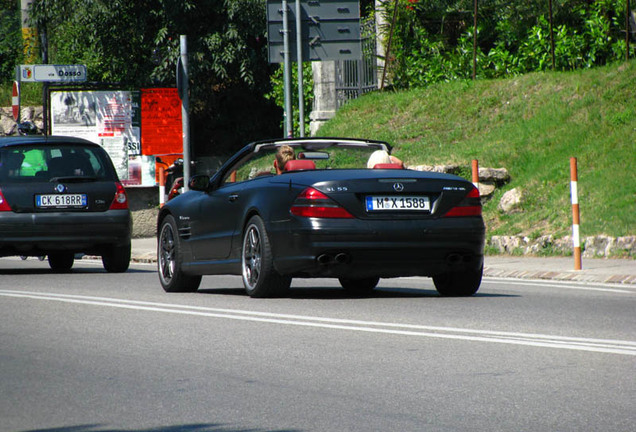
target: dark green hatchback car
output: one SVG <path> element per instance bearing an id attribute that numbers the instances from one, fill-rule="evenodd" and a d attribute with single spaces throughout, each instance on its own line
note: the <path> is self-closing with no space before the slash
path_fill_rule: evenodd
<path id="1" fill-rule="evenodd" d="M 68 271 L 73 266 L 75 255 L 81 253 L 101 256 L 104 267 L 108 272 L 125 272 L 130 263 L 132 222 L 126 192 L 119 180 L 110 158 L 102 147 L 84 139 L 56 136 L 0 137 L 0 256 L 47 256 L 50 267 L 55 271 Z"/>

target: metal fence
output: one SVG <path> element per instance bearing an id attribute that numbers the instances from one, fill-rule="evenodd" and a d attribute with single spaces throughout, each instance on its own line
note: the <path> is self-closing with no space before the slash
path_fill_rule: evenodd
<path id="1" fill-rule="evenodd" d="M 375 31 L 375 20 L 369 20 L 361 23 L 362 51 L 362 60 L 340 60 L 335 62 L 335 72 L 336 106 L 337 110 L 349 100 L 357 98 L 363 94 L 378 88 L 377 71 L 377 57 Z"/>

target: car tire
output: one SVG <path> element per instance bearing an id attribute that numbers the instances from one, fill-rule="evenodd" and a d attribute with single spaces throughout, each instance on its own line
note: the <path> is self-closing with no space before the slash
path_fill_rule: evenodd
<path id="1" fill-rule="evenodd" d="M 248 295 L 255 298 L 274 297 L 282 295 L 289 289 L 291 282 L 291 277 L 279 275 L 274 268 L 270 242 L 262 219 L 258 216 L 253 216 L 249 221 L 244 232 L 241 253 L 241 259 L 242 277 L 245 289 Z"/>
<path id="2" fill-rule="evenodd" d="M 69 272 L 73 265 L 75 257 L 73 252 L 56 252 L 48 255 L 48 262 L 51 269 L 55 272 Z"/>
<path id="3" fill-rule="evenodd" d="M 130 242 L 122 246 L 113 246 L 109 248 L 107 252 L 102 255 L 102 262 L 105 270 L 110 273 L 119 273 L 126 272 L 129 267 L 131 256 L 131 245 Z"/>
<path id="4" fill-rule="evenodd" d="M 477 292 L 481 283 L 483 271 L 483 266 L 478 270 L 468 270 L 461 272 L 449 272 L 433 276 L 433 282 L 439 294 L 446 297 L 461 297 L 472 296 Z"/>
<path id="5" fill-rule="evenodd" d="M 164 218 L 161 224 L 157 248 L 157 258 L 158 272 L 161 285 L 166 292 L 196 292 L 202 280 L 202 275 L 188 275 L 184 274 L 181 268 L 182 257 L 181 252 L 181 245 L 175 220 L 173 216 L 169 215 Z"/>
<path id="6" fill-rule="evenodd" d="M 368 294 L 375 288 L 379 282 L 380 278 L 376 277 L 371 277 L 369 278 L 352 279 L 348 278 L 339 278 L 339 281 L 342 287 L 348 292 L 352 294 L 361 295 Z"/>

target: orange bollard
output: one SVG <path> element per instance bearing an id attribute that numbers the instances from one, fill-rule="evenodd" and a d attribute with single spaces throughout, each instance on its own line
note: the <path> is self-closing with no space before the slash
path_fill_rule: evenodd
<path id="1" fill-rule="evenodd" d="M 578 183 L 577 160 L 574 156 L 570 160 L 571 184 L 571 196 L 573 221 L 572 236 L 574 256 L 575 261 L 574 266 L 574 270 L 582 270 L 580 235 L 580 219 L 578 197 Z"/>
<path id="2" fill-rule="evenodd" d="M 479 167 L 478 160 L 473 158 L 472 163 L 472 181 L 474 185 L 478 188 L 479 182 Z"/>

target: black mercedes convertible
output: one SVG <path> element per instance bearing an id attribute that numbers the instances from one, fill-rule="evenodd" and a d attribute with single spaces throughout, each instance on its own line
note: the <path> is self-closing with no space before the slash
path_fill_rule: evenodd
<path id="1" fill-rule="evenodd" d="M 168 292 L 197 291 L 203 275 L 228 274 L 241 275 L 247 294 L 253 297 L 283 296 L 294 278 L 336 277 L 344 289 L 356 294 L 364 294 L 374 289 L 381 278 L 416 276 L 432 277 L 437 291 L 444 296 L 470 296 L 477 292 L 482 279 L 485 232 L 479 192 L 471 182 L 454 175 L 410 170 L 390 154 L 391 146 L 385 142 L 342 138 L 301 138 L 253 142 L 234 154 L 213 176 L 195 175 L 189 180 L 189 191 L 169 201 L 160 211 L 158 218 L 158 269 L 161 286 Z"/>

